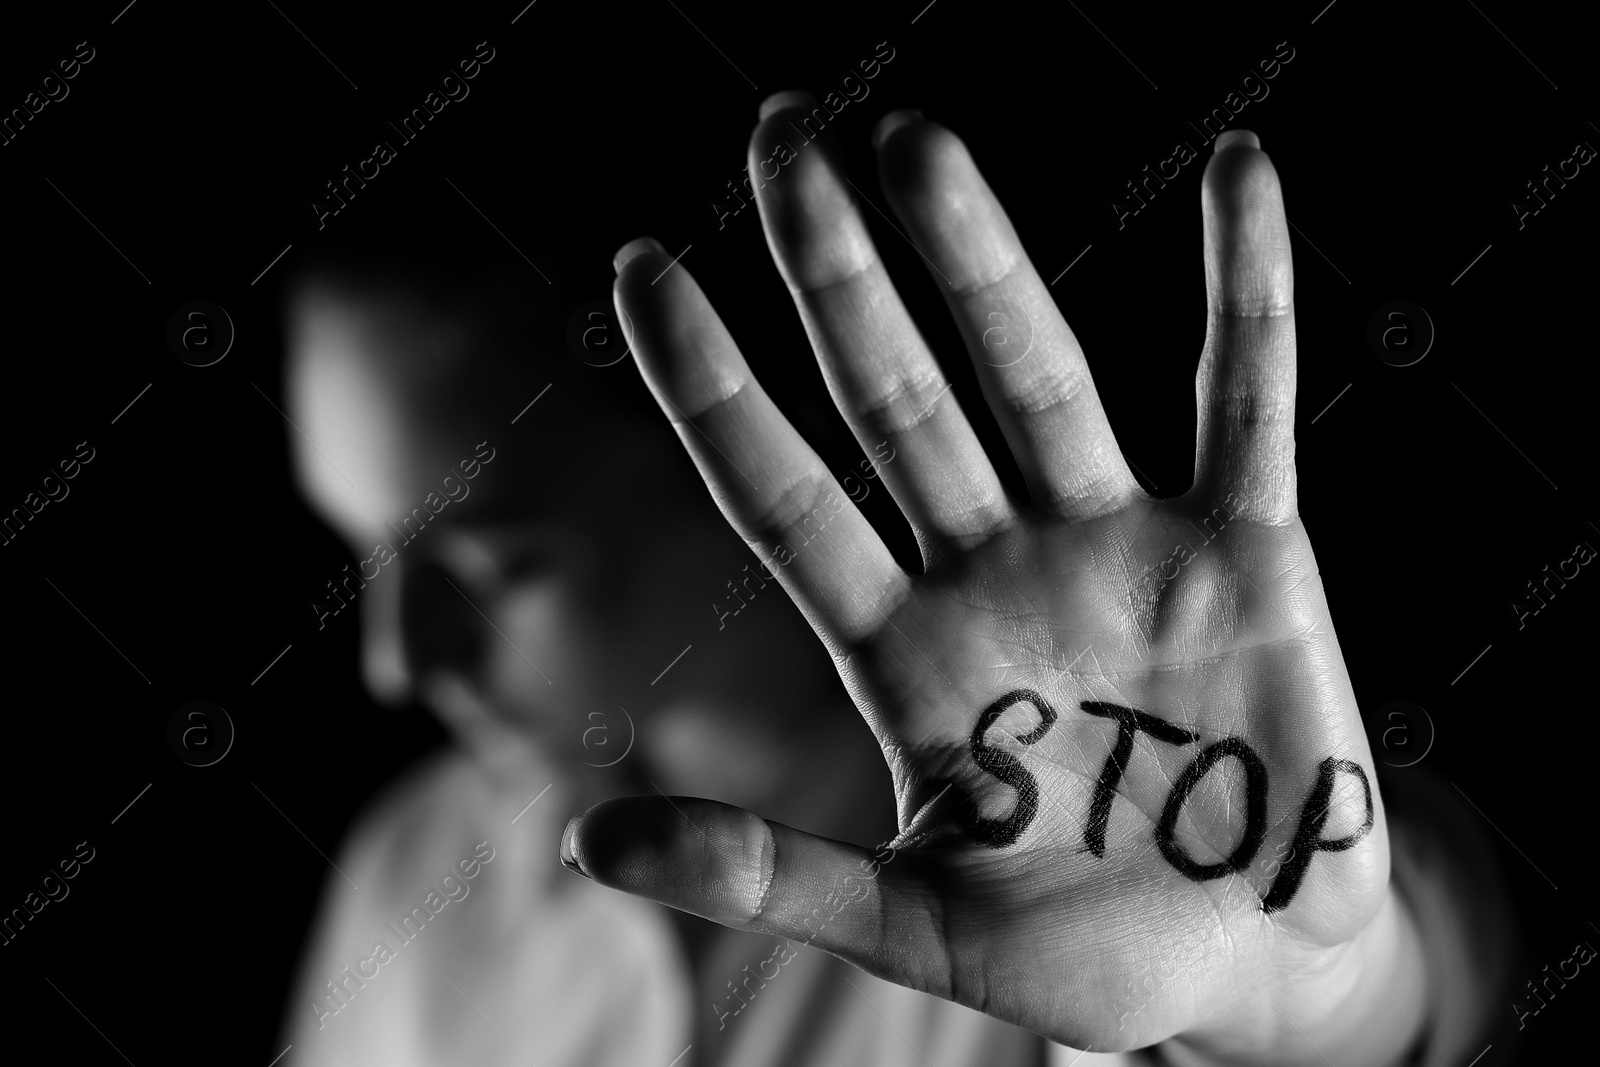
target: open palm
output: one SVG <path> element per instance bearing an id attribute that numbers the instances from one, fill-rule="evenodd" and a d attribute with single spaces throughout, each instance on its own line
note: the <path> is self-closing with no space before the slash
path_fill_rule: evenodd
<path id="1" fill-rule="evenodd" d="M 1241 1051 L 1240 1026 L 1280 1015 L 1314 1031 L 1321 1019 L 1295 990 L 1335 972 L 1387 902 L 1388 842 L 1368 751 L 1307 536 L 1297 517 L 1293 444 L 1295 348 L 1289 240 L 1277 175 L 1250 133 L 1220 138 L 1202 183 L 1210 325 L 1198 375 L 1199 435 L 1194 487 L 1173 500 L 1146 495 L 1129 472 L 1100 405 L 1082 352 L 960 140 L 911 112 L 889 116 L 878 132 L 882 183 L 905 234 L 927 261 L 967 339 L 982 388 L 1028 483 L 1028 503 L 1010 500 L 881 264 L 829 136 L 794 146 L 812 102 L 791 93 L 769 103 L 751 143 L 751 175 L 767 176 L 777 143 L 792 149 L 756 196 L 773 257 L 789 286 L 838 407 L 865 449 L 893 448 L 880 473 L 918 536 L 926 570 L 909 575 L 764 392 L 691 275 L 652 243 L 623 249 L 616 292 L 640 367 L 728 519 L 806 614 L 883 749 L 896 789 L 902 835 L 878 853 L 820 838 L 708 800 L 611 800 L 573 821 L 562 847 L 590 877 L 726 924 L 807 941 L 888 979 L 967 1004 L 1065 1043 L 1107 1052 L 1181 1035 L 1210 1050 Z"/>

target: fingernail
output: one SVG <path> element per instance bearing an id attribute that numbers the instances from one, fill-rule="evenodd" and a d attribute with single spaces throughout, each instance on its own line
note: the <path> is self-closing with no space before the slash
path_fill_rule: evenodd
<path id="1" fill-rule="evenodd" d="M 810 93 L 798 90 L 787 90 L 772 94 L 761 103 L 758 110 L 758 120 L 763 121 L 775 113 L 788 108 L 811 107 L 816 106 L 816 100 Z"/>
<path id="2" fill-rule="evenodd" d="M 1214 153 L 1219 153 L 1233 147 L 1244 146 L 1260 150 L 1260 140 L 1254 132 L 1244 129 L 1230 129 L 1222 133 L 1215 139 L 1213 147 Z"/>
<path id="3" fill-rule="evenodd" d="M 872 134 L 872 144 L 875 150 L 880 149 L 889 136 L 899 128 L 912 122 L 922 120 L 924 116 L 920 111 L 913 109 L 899 109 L 884 115 L 877 124 Z"/>
<path id="4" fill-rule="evenodd" d="M 575 857 L 572 844 L 576 826 L 580 817 L 575 817 L 568 822 L 560 843 L 560 859 L 563 866 L 572 871 L 585 877 L 589 877 Z"/>
<path id="5" fill-rule="evenodd" d="M 640 255 L 650 252 L 663 252 L 664 248 L 656 239 L 648 237 L 640 237 L 632 240 L 623 245 L 614 255 L 613 260 L 614 271 L 619 275 L 627 264 Z"/>

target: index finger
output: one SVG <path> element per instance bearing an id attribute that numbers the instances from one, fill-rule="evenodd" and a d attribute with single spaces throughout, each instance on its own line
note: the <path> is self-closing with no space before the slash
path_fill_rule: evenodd
<path id="1" fill-rule="evenodd" d="M 908 588 L 908 580 L 878 535 L 818 457 L 765 393 L 696 280 L 652 239 L 639 239 L 618 250 L 614 294 L 620 316 L 632 325 L 632 346 L 639 370 L 691 456 L 725 517 L 792 597 L 831 652 L 846 655 L 851 645 L 875 633 Z"/>

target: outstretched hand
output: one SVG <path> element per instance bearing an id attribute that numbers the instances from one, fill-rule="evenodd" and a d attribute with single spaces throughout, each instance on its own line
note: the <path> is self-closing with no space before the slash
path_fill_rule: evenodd
<path id="1" fill-rule="evenodd" d="M 1385 1063 L 1414 1038 L 1422 1013 L 1411 922 L 1389 888 L 1389 844 L 1372 762 L 1297 501 L 1293 433 L 1296 363 L 1290 243 L 1277 173 L 1250 132 L 1219 136 L 1201 188 L 1209 325 L 1197 375 L 1198 433 L 1194 486 L 1180 497 L 1155 499 L 1132 478 L 1097 396 L 1084 355 L 960 139 L 935 123 L 898 111 L 876 133 L 883 191 L 959 321 L 986 398 L 1027 481 L 1028 501 L 1010 499 L 880 261 L 830 135 L 800 147 L 756 194 L 772 257 L 790 289 L 838 408 L 865 449 L 887 440 L 896 458 L 881 474 L 920 542 L 925 573 L 909 575 L 761 387 L 696 281 L 653 242 L 632 242 L 619 253 L 616 295 L 641 370 L 728 520 L 805 613 L 882 748 L 896 791 L 901 835 L 887 851 L 826 840 L 707 799 L 620 798 L 595 807 L 568 825 L 563 856 L 596 881 L 732 926 L 812 943 L 880 977 L 963 1003 L 1075 1047 L 1114 1052 L 1176 1037 L 1194 1061 Z M 751 141 L 751 175 L 814 105 L 797 93 L 771 100 Z M 1019 314 L 1031 323 L 1032 343 L 1020 359 L 998 358 L 990 329 Z M 1109 358 L 1164 359 L 1136 348 Z"/>

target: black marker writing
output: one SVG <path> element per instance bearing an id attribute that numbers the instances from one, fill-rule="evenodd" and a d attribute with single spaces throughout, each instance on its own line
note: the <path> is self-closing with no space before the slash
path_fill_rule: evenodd
<path id="1" fill-rule="evenodd" d="M 1289 904 L 1301 884 L 1314 853 L 1318 851 L 1341 851 L 1351 848 L 1371 830 L 1374 822 L 1374 812 L 1370 784 L 1363 768 L 1355 762 L 1330 756 L 1319 764 L 1316 782 L 1306 800 L 1288 859 L 1262 901 L 1263 912 L 1270 913 L 1280 910 Z M 1344 837 L 1332 840 L 1321 839 L 1321 833 L 1326 822 L 1336 774 L 1341 771 L 1354 775 L 1361 783 L 1364 792 L 1365 816 L 1361 826 Z"/>
<path id="2" fill-rule="evenodd" d="M 1240 737 L 1227 737 L 1204 746 L 1171 784 L 1153 838 L 1163 858 L 1178 872 L 1196 883 L 1216 879 L 1249 868 L 1267 835 L 1268 769 L 1258 752 Z M 1352 760 L 1329 757 L 1319 763 L 1316 781 L 1305 801 L 1293 840 L 1278 847 L 1289 855 L 1270 865 L 1273 880 L 1260 905 L 1269 914 L 1287 907 L 1299 890 L 1315 852 L 1350 850 L 1370 832 L 1375 818 L 1370 782 L 1364 769 Z M 1059 716 L 1037 691 L 1020 687 L 1005 694 L 984 709 L 970 736 L 969 747 L 977 767 L 1015 790 L 1016 798 L 1010 814 L 1003 818 L 985 818 L 975 797 L 966 793 L 957 817 L 973 839 L 993 849 L 1014 844 L 1029 827 L 1038 813 L 1040 794 L 1038 781 L 1017 756 L 987 741 L 987 734 L 1004 712 L 1019 703 L 1029 703 L 1039 712 L 1039 725 L 1013 740 L 1020 746 L 1031 746 L 1047 735 Z M 1200 863 L 1177 838 L 1177 823 L 1191 794 L 1216 765 L 1232 756 L 1245 772 L 1245 824 L 1242 836 L 1227 857 L 1213 863 Z M 1136 735 L 1141 732 L 1176 747 L 1197 743 L 1201 734 L 1139 710 L 1099 701 L 1082 701 L 1082 711 L 1117 723 L 1117 736 L 1100 771 L 1084 828 L 1085 850 L 1103 858 L 1111 808 L 1130 761 Z M 1338 773 L 1352 774 L 1362 785 L 1365 810 L 1362 825 L 1341 838 L 1323 838 Z"/>
<path id="3" fill-rule="evenodd" d="M 1175 745 L 1184 745 L 1198 740 L 1198 734 L 1143 712 L 1103 702 L 1084 701 L 1079 706 L 1087 713 L 1112 719 L 1118 724 L 1118 735 L 1102 769 L 1092 801 L 1084 833 L 1086 848 L 1097 857 L 1104 856 L 1106 831 L 1112 803 L 1132 752 L 1135 734 L 1141 730 L 1162 741 Z"/>
<path id="4" fill-rule="evenodd" d="M 1207 746 L 1180 774 L 1167 798 L 1155 835 L 1157 844 L 1164 858 L 1178 871 L 1195 882 L 1206 881 L 1239 871 L 1248 866 L 1261 846 L 1266 832 L 1267 770 L 1259 755 L 1242 739 L 1230 737 Z M 1242 840 L 1225 860 L 1210 864 L 1197 863 L 1175 839 L 1175 830 L 1177 821 L 1187 797 L 1213 765 L 1230 756 L 1238 759 L 1246 771 L 1246 825 Z"/>
<path id="5" fill-rule="evenodd" d="M 1016 689 L 999 698 L 982 712 L 970 739 L 970 749 L 977 766 L 1016 791 L 1016 802 L 1009 816 L 1003 819 L 993 819 L 982 816 L 976 800 L 968 794 L 961 810 L 962 825 L 973 838 L 992 848 L 1003 848 L 1015 842 L 1029 826 L 1037 813 L 1039 794 L 1037 781 L 1016 756 L 986 742 L 985 735 L 1003 712 L 1018 703 L 1031 703 L 1039 714 L 1042 721 L 1032 731 L 1015 739 L 1023 746 L 1034 744 L 1047 734 L 1057 719 L 1057 713 L 1038 692 L 1028 689 Z"/>

